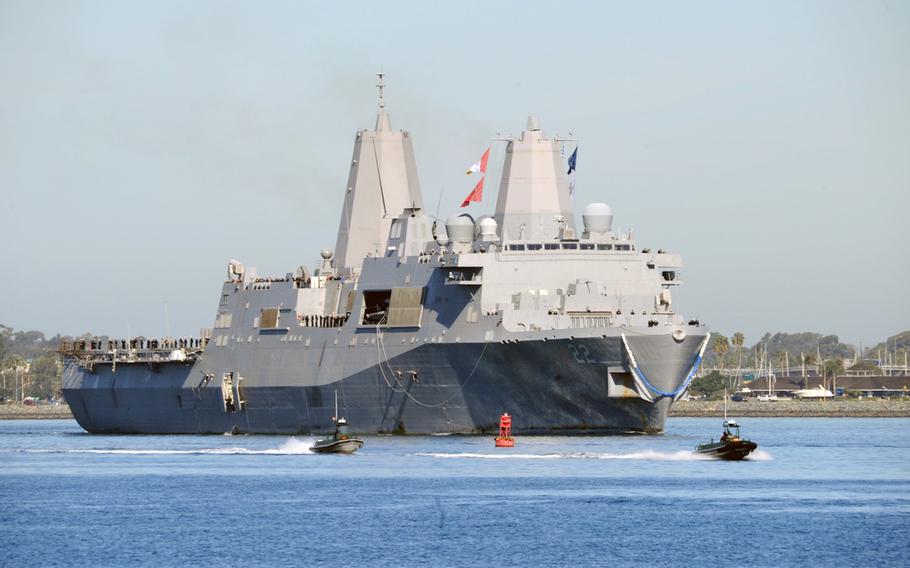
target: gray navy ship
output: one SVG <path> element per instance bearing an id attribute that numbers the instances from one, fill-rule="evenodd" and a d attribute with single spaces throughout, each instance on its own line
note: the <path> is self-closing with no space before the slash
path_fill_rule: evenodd
<path id="1" fill-rule="evenodd" d="M 325 249 L 313 270 L 303 265 L 281 277 L 266 277 L 232 259 L 219 295 L 213 326 L 196 338 L 88 338 L 60 344 L 65 364 L 62 392 L 80 426 L 92 433 L 321 433 L 333 431 L 335 392 L 354 433 L 495 433 L 502 412 L 513 415 L 515 434 L 662 432 L 669 405 L 683 396 L 699 365 L 710 334 L 697 320 L 686 321 L 676 310 L 672 291 L 681 284 L 679 255 L 640 247 L 632 237 L 612 230 L 613 211 L 605 203 L 588 204 L 577 227 L 560 140 L 547 138 L 533 115 L 519 137 L 503 140 L 504 158 L 494 214 L 477 218 L 455 213 L 441 227 L 424 208 L 410 132 L 393 130 L 381 89 L 375 129 L 357 131 L 335 248 Z"/>

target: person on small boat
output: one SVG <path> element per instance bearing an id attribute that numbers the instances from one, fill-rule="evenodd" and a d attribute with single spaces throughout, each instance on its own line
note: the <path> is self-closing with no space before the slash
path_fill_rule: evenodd
<path id="1" fill-rule="evenodd" d="M 336 440 L 343 440 L 348 439 L 349 435 L 349 429 L 346 420 L 343 418 L 339 418 L 336 420 L 333 416 L 333 420 L 336 424 L 336 429 L 333 435 Z"/>

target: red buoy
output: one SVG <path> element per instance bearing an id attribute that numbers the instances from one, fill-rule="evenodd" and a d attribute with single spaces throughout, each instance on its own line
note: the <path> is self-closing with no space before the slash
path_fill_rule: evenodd
<path id="1" fill-rule="evenodd" d="M 495 447 L 514 447 L 515 443 L 514 439 L 511 436 L 511 430 L 512 420 L 509 414 L 505 413 L 500 418 L 500 426 L 499 435 L 495 440 Z"/>

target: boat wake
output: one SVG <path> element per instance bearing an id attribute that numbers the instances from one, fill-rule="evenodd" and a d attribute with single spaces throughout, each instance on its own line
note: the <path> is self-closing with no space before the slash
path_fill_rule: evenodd
<path id="1" fill-rule="evenodd" d="M 775 458 L 768 452 L 764 450 L 760 449 L 756 449 L 745 458 L 746 460 L 751 461 L 771 461 Z"/>
<path id="2" fill-rule="evenodd" d="M 497 453 L 418 453 L 417 456 L 452 459 L 462 458 L 473 459 L 504 459 L 537 460 L 580 459 L 603 460 L 635 460 L 658 461 L 703 461 L 708 460 L 712 458 L 689 451 L 663 452 L 648 450 L 626 454 L 612 453 L 591 453 L 587 452 L 573 453 L 527 454 Z"/>
<path id="3" fill-rule="evenodd" d="M 310 449 L 315 439 L 309 439 L 303 440 L 292 437 L 278 448 L 254 449 L 239 447 L 184 449 L 131 449 L 109 448 L 65 449 L 35 449 L 21 450 L 26 453 L 88 454 L 131 455 L 300 455 L 313 454 Z"/>

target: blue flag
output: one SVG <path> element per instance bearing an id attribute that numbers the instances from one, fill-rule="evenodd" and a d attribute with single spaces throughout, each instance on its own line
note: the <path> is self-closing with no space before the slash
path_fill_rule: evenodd
<path id="1" fill-rule="evenodd" d="M 567 175 L 572 173 L 576 168 L 576 164 L 578 147 L 576 147 L 569 159 L 568 164 L 569 168 L 567 172 Z"/>

